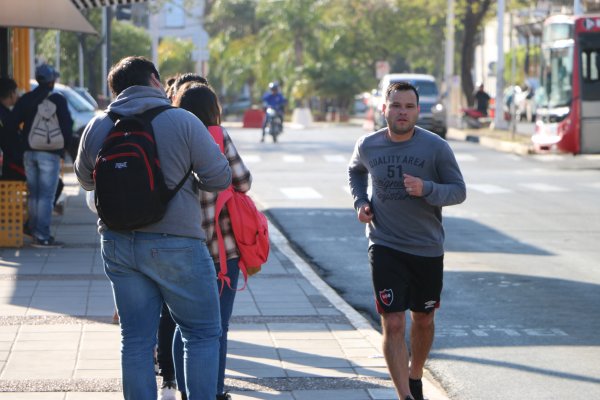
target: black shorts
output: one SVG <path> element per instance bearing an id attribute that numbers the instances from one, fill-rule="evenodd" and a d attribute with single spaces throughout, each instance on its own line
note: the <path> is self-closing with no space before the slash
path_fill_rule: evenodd
<path id="1" fill-rule="evenodd" d="M 385 246 L 377 245 L 371 245 L 368 251 L 376 302 L 377 312 L 381 314 L 389 312 L 401 312 L 409 309 L 416 312 L 430 312 L 439 307 L 441 293 L 443 285 L 443 255 L 438 257 L 426 257 L 414 255 L 395 250 Z"/>

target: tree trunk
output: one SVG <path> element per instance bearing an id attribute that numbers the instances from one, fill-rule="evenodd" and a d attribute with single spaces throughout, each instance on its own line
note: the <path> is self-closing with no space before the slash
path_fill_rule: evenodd
<path id="1" fill-rule="evenodd" d="M 491 0 L 467 0 L 465 13 L 461 21 L 464 31 L 463 42 L 461 48 L 461 86 L 469 107 L 474 106 L 474 86 L 472 72 L 474 64 L 475 37 L 477 33 L 481 28 L 481 24 L 485 15 L 489 9 Z"/>

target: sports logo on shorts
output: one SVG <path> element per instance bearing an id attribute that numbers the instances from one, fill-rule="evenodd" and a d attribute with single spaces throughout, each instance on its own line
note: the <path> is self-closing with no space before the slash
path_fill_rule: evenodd
<path id="1" fill-rule="evenodd" d="M 437 301 L 433 300 L 432 300 L 424 302 L 425 310 L 433 308 L 435 308 Z"/>
<path id="2" fill-rule="evenodd" d="M 393 293 L 392 289 L 385 289 L 380 291 L 379 292 L 379 297 L 382 303 L 387 306 L 390 306 L 393 301 Z"/>

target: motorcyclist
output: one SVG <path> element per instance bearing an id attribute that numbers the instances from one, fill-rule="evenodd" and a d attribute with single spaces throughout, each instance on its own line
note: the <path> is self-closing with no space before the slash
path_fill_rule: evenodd
<path id="1" fill-rule="evenodd" d="M 283 122 L 285 104 L 288 102 L 283 95 L 279 91 L 279 84 L 276 82 L 269 82 L 269 91 L 263 95 L 262 99 L 264 111 L 268 108 L 273 108 L 277 112 L 280 119 Z M 261 142 L 264 142 L 266 130 L 265 129 L 269 120 L 269 119 L 265 113 L 265 118 L 263 123 L 262 132 Z M 282 127 L 283 130 L 283 124 Z"/>

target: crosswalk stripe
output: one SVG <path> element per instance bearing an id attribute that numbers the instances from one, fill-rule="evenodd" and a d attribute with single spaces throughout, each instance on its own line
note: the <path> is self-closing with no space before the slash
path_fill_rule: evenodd
<path id="1" fill-rule="evenodd" d="M 242 156 L 242 160 L 246 163 L 257 163 L 261 161 L 261 157 L 259 155 L 253 154 L 246 154 Z"/>
<path id="2" fill-rule="evenodd" d="M 459 162 L 472 162 L 477 161 L 477 158 L 471 154 L 463 153 L 455 153 L 455 157 L 458 163 Z"/>
<path id="3" fill-rule="evenodd" d="M 567 191 L 567 189 L 560 187 L 547 184 L 543 183 L 520 183 L 519 186 L 520 186 L 537 191 L 544 192 L 562 192 Z"/>
<path id="4" fill-rule="evenodd" d="M 342 155 L 325 155 L 323 156 L 327 162 L 338 163 L 344 163 L 348 162 L 348 158 Z"/>
<path id="5" fill-rule="evenodd" d="M 500 186 L 489 184 L 469 184 L 467 185 L 468 189 L 472 189 L 486 194 L 508 193 L 513 192 L 511 190 L 504 188 Z"/>
<path id="6" fill-rule="evenodd" d="M 287 188 L 280 188 L 281 192 L 290 199 L 298 200 L 303 199 L 318 199 L 322 198 L 321 194 L 320 194 L 314 189 L 310 187 L 291 187 Z"/>
<path id="7" fill-rule="evenodd" d="M 295 163 L 300 163 L 304 162 L 304 157 L 300 155 L 285 155 L 283 156 L 283 160 L 284 162 Z"/>

